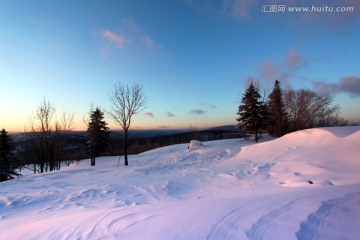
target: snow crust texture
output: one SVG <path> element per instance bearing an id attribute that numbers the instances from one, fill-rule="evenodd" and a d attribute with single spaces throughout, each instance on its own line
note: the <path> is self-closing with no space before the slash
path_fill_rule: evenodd
<path id="1" fill-rule="evenodd" d="M 277 139 L 266 137 L 258 144 L 241 139 L 236 139 L 175 145 L 157 149 L 129 157 L 129 167 L 117 166 L 118 157 L 97 157 L 95 168 L 90 166 L 90 161 L 86 160 L 57 172 L 29 176 L 0 183 L 0 239 L 218 239 L 360 239 L 360 127 L 339 127 L 311 129 L 292 133 Z"/>

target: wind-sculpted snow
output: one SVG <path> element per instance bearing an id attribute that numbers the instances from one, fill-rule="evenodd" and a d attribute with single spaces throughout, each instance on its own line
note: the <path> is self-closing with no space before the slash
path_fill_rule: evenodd
<path id="1" fill-rule="evenodd" d="M 57 172 L 29 176 L 0 183 L 0 239 L 265 239 L 360 239 L 358 227 L 360 223 L 360 127 L 342 127 L 336 128 L 310 129 L 289 134 L 278 139 L 265 138 L 258 144 L 242 139 L 235 139 L 200 143 L 201 147 L 188 149 L 188 143 L 161 148 L 129 157 L 129 167 L 118 166 L 118 157 L 97 157 L 96 167 L 91 167 L 88 159 Z"/>
<path id="2" fill-rule="evenodd" d="M 355 225 L 359 226 L 360 222 L 360 192 L 356 192 L 352 193 L 348 193 L 342 196 L 324 201 L 316 212 L 309 214 L 307 219 L 300 224 L 300 230 L 296 234 L 298 239 L 347 239 L 358 239 L 360 235 L 360 228 L 354 227 Z M 343 221 L 336 221 L 340 219 Z"/>

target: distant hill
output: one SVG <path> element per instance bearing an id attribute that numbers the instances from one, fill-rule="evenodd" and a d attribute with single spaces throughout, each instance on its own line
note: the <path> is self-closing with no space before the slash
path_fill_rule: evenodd
<path id="1" fill-rule="evenodd" d="M 209 131 L 220 131 L 235 132 L 240 132 L 242 131 L 238 129 L 237 130 L 236 125 L 223 125 L 225 126 L 220 126 L 207 129 Z"/>
<path id="2" fill-rule="evenodd" d="M 138 130 L 134 129 L 135 130 L 130 129 L 129 132 L 129 139 L 152 138 L 151 137 L 165 136 L 186 132 L 186 130 L 170 129 L 166 129 L 162 130 L 162 129 Z M 109 131 L 111 132 L 110 137 L 113 138 L 123 138 L 124 134 L 122 130 L 117 130 L 113 131 Z"/>

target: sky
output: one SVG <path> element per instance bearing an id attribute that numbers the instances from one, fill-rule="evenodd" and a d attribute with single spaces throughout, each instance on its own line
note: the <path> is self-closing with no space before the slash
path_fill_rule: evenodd
<path id="1" fill-rule="evenodd" d="M 86 129 L 83 119 L 87 117 L 91 103 L 106 111 L 110 106 L 108 95 L 117 81 L 125 84 L 140 83 L 148 100 L 147 108 L 135 116 L 131 127 L 136 129 L 203 128 L 231 124 L 236 124 L 237 110 L 246 87 L 245 83 L 248 78 L 259 79 L 264 94 L 271 92 L 275 79 L 279 80 L 284 89 L 307 89 L 334 95 L 334 104 L 341 106 L 341 117 L 352 120 L 360 120 L 360 2 L 356 0 L 319 0 L 315 1 L 303 0 L 180 0 L 176 1 L 156 0 L 152 1 L 138 0 L 87 0 L 62 1 L 30 0 L 0 0 L 0 127 L 10 131 L 22 131 L 44 98 L 55 106 L 58 116 L 65 112 L 74 115 L 74 130 Z M 295 6 L 312 8 L 314 12 L 294 12 L 290 9 Z M 106 120 L 112 129 L 120 128 L 106 115 Z M 348 12 L 329 12 L 330 6 L 335 11 L 344 11 L 345 7 L 354 8 Z"/>

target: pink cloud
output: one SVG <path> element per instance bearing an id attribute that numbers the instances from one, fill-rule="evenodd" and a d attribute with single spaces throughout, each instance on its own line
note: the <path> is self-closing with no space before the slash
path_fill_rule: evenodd
<path id="1" fill-rule="evenodd" d="M 264 77 L 268 79 L 273 79 L 277 77 L 279 73 L 279 69 L 271 60 L 267 60 L 267 61 L 263 63 L 260 67 L 260 74 Z"/>
<path id="2" fill-rule="evenodd" d="M 101 34 L 108 42 L 115 44 L 115 45 L 117 48 L 121 48 L 125 45 L 126 39 L 124 36 L 120 35 L 117 34 L 108 30 L 103 30 L 102 29 Z"/>
<path id="3" fill-rule="evenodd" d="M 360 77 L 350 76 L 346 77 L 340 78 L 338 83 L 332 83 L 319 82 L 317 81 L 312 83 L 317 91 L 321 93 L 347 93 L 354 97 L 360 97 Z"/>
<path id="4" fill-rule="evenodd" d="M 360 97 L 360 77 L 350 76 L 349 77 L 345 77 L 340 79 L 339 86 L 343 91 L 346 91 L 351 93 L 355 95 L 359 95 Z"/>
<path id="5" fill-rule="evenodd" d="M 190 114 L 194 114 L 201 115 L 205 114 L 206 111 L 200 109 L 197 109 L 190 111 Z"/>
<path id="6" fill-rule="evenodd" d="M 164 113 L 167 115 L 165 116 L 170 117 L 175 117 L 175 116 L 172 112 L 168 111 Z"/>
<path id="7" fill-rule="evenodd" d="M 292 49 L 287 55 L 285 59 L 285 62 L 288 67 L 292 69 L 296 69 L 302 65 L 304 61 L 303 60 L 299 53 L 294 49 Z"/>
<path id="8" fill-rule="evenodd" d="M 272 89 L 275 80 L 279 80 L 285 89 L 291 89 L 291 85 L 290 80 L 294 76 L 295 72 L 301 68 L 304 65 L 305 61 L 298 51 L 295 49 L 291 49 L 285 56 L 283 61 L 285 62 L 285 67 L 280 66 L 275 63 L 272 59 L 268 59 L 261 64 L 258 69 L 259 70 L 259 74 L 262 80 L 262 86 L 266 89 Z"/>
<path id="9" fill-rule="evenodd" d="M 161 47 L 161 45 L 156 43 L 150 36 L 144 36 L 141 38 L 141 42 L 147 47 L 151 49 L 156 49 Z"/>
<path id="10" fill-rule="evenodd" d="M 155 115 L 151 112 L 145 112 L 147 113 L 143 113 L 149 117 L 153 118 L 154 116 Z"/>
<path id="11" fill-rule="evenodd" d="M 314 81 L 313 84 L 315 90 L 321 94 L 329 94 L 334 93 L 338 91 L 338 87 L 336 83 L 327 83 L 318 81 Z"/>
<path id="12" fill-rule="evenodd" d="M 258 1 L 256 0 L 224 0 L 223 3 L 224 8 L 225 12 L 228 12 L 233 16 L 237 18 L 244 19 L 248 18 L 250 16 L 250 12 L 252 9 L 254 7 L 258 5 Z"/>

